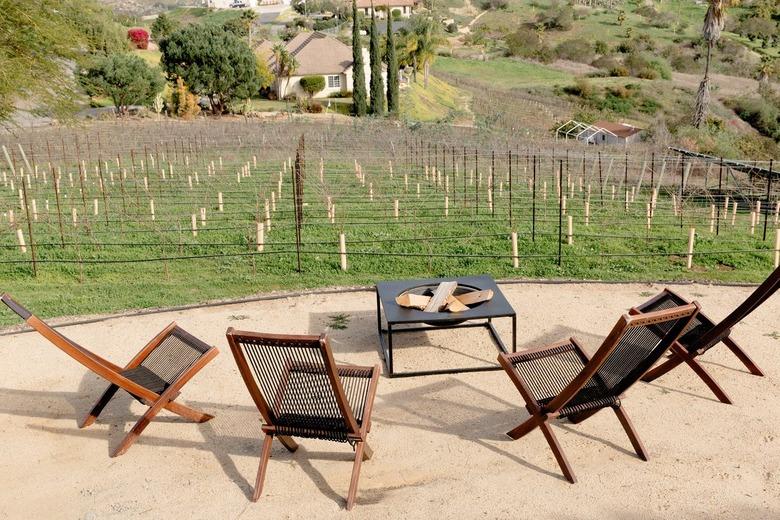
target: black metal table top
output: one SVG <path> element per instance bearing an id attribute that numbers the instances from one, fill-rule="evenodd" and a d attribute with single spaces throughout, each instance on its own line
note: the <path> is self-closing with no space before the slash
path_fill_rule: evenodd
<path id="1" fill-rule="evenodd" d="M 387 322 L 391 324 L 450 322 L 454 319 L 461 320 L 467 320 L 514 316 L 515 312 L 493 279 L 488 275 L 475 276 L 405 280 L 378 282 L 375 287 L 382 305 Z M 445 312 L 424 312 L 417 309 L 400 307 L 394 299 L 406 291 L 420 286 L 435 285 L 448 281 L 456 281 L 461 286 L 469 287 L 475 290 L 485 290 L 490 289 L 494 292 L 492 299 L 466 311 L 457 313 Z"/>

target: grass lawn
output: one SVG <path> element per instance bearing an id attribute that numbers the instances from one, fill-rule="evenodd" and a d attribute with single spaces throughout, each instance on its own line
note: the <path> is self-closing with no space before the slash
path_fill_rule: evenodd
<path id="1" fill-rule="evenodd" d="M 408 120 L 430 122 L 456 118 L 467 110 L 468 94 L 433 76 L 429 77 L 428 88 L 424 87 L 422 75 L 420 73 L 417 84 L 413 82 L 401 91 L 400 106 L 401 117 Z"/>
<path id="2" fill-rule="evenodd" d="M 495 88 L 502 89 L 544 87 L 550 87 L 561 84 L 569 84 L 573 79 L 573 75 L 540 64 L 508 58 L 501 58 L 489 61 L 467 60 L 445 57 L 440 57 L 434 62 L 433 71 L 439 70 L 469 79 L 488 82 Z"/>
<path id="3" fill-rule="evenodd" d="M 139 56 L 145 60 L 149 65 L 158 67 L 160 65 L 161 51 L 145 49 L 147 50 L 139 49 L 133 51 Z"/>

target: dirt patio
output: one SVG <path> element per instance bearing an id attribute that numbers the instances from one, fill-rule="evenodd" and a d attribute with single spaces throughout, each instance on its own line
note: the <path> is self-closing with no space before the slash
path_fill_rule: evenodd
<path id="1" fill-rule="evenodd" d="M 126 454 L 113 460 L 108 454 L 145 408 L 125 394 L 118 393 L 95 425 L 81 431 L 76 425 L 106 384 L 33 332 L 0 336 L 3 361 L 0 371 L 0 518 L 274 518 L 555 518 L 778 518 L 780 509 L 780 297 L 772 298 L 737 327 L 732 335 L 766 372 L 766 378 L 751 376 L 728 350 L 720 345 L 700 359 L 735 401 L 733 406 L 721 404 L 685 365 L 651 384 L 640 383 L 628 392 L 623 404 L 651 455 L 648 463 L 638 459 L 614 414 L 603 411 L 580 425 L 558 422 L 553 427 L 580 481 L 574 486 L 565 481 L 540 431 L 514 442 L 503 434 L 527 417 L 520 395 L 502 371 L 380 380 L 369 442 L 376 454 L 363 465 L 357 503 L 350 513 L 344 509 L 353 453 L 348 445 L 303 439 L 294 455 L 275 443 L 262 498 L 256 503 L 249 502 L 262 443 L 259 416 L 242 381 L 225 340 L 226 328 L 291 333 L 320 333 L 332 323 L 346 322 L 346 328 L 329 330 L 336 360 L 365 366 L 381 363 L 376 335 L 375 296 L 370 290 L 337 294 L 316 294 L 136 316 L 121 316 L 59 329 L 73 340 L 121 365 L 171 320 L 221 350 L 221 354 L 186 386 L 179 400 L 217 416 L 212 421 L 196 425 L 164 411 Z M 623 311 L 663 289 L 661 285 L 641 284 L 520 283 L 500 285 L 518 315 L 518 349 L 576 335 L 592 353 Z M 495 362 L 496 351 L 483 328 L 397 336 L 395 370 L 440 368 Z M 696 285 L 670 286 L 699 301 L 710 318 L 721 319 L 753 290 L 749 288 Z M 509 339 L 509 319 L 495 322 L 502 337 Z"/>

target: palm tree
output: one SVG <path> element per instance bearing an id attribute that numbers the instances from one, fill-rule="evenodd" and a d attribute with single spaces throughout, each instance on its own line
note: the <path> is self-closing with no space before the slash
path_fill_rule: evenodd
<path id="1" fill-rule="evenodd" d="M 423 67 L 424 87 L 427 88 L 430 71 L 430 67 L 436 57 L 436 48 L 443 40 L 440 31 L 440 24 L 430 17 L 419 17 L 415 21 L 407 41 L 406 49 L 412 59 L 414 75 L 416 80 L 416 73 L 419 67 Z"/>
<path id="2" fill-rule="evenodd" d="M 289 82 L 289 78 L 297 69 L 299 65 L 296 59 L 287 49 L 285 45 L 281 43 L 277 43 L 272 48 L 272 53 L 274 60 L 274 71 L 277 93 L 280 99 L 284 97 L 283 94 L 281 79 L 287 77 L 287 83 L 285 83 L 285 89 Z"/>
<path id="3" fill-rule="evenodd" d="M 708 0 L 708 8 L 706 13 L 702 30 L 703 37 L 707 45 L 707 52 L 704 76 L 699 86 L 696 101 L 693 125 L 699 129 L 706 117 L 708 111 L 709 99 L 709 82 L 710 84 L 709 72 L 712 48 L 719 39 L 725 24 L 725 10 L 727 6 L 736 4 L 739 0 Z"/>

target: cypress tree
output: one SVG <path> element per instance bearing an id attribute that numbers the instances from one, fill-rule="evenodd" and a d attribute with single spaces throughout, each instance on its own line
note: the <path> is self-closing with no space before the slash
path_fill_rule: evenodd
<path id="1" fill-rule="evenodd" d="M 394 35 L 392 29 L 392 18 L 389 3 L 387 9 L 387 25 L 386 48 L 385 60 L 387 67 L 387 100 L 388 112 L 392 114 L 397 114 L 399 109 L 399 77 L 397 57 L 395 48 Z"/>
<path id="2" fill-rule="evenodd" d="M 378 116 L 384 115 L 385 107 L 385 96 L 382 75 L 382 57 L 380 51 L 378 30 L 377 30 L 375 13 L 372 6 L 372 11 L 370 35 L 370 66 L 371 70 L 370 85 L 370 102 L 369 113 Z"/>
<path id="3" fill-rule="evenodd" d="M 364 69 L 361 40 L 360 39 L 360 26 L 358 16 L 358 12 L 355 0 L 352 3 L 353 23 L 352 40 L 353 62 L 353 113 L 357 116 L 365 116 L 367 112 L 367 101 Z"/>

